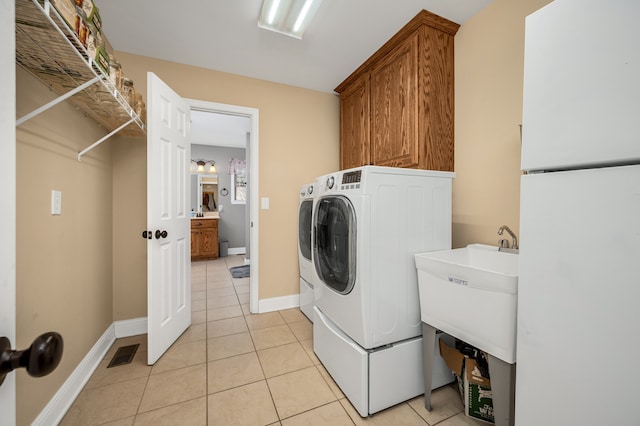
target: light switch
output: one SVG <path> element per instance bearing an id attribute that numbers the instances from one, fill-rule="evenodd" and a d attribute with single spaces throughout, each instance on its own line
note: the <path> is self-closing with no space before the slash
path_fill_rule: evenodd
<path id="1" fill-rule="evenodd" d="M 267 210 L 269 209 L 270 199 L 267 197 L 262 197 L 261 200 L 261 207 L 263 210 Z"/>
<path id="2" fill-rule="evenodd" d="M 61 215 L 61 191 L 52 190 L 51 209 L 51 214 L 54 215 Z"/>

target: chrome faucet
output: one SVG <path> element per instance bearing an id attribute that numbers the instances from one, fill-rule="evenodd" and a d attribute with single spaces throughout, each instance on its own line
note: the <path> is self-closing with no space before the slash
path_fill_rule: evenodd
<path id="1" fill-rule="evenodd" d="M 516 235 L 508 226 L 504 225 L 499 228 L 498 232 L 498 235 L 503 235 L 504 230 L 505 231 L 512 237 L 512 245 L 511 249 L 515 250 L 519 249 L 517 236 Z M 509 248 L 508 241 L 504 240 L 500 240 L 500 247 L 501 249 L 505 248 L 507 249 Z"/>

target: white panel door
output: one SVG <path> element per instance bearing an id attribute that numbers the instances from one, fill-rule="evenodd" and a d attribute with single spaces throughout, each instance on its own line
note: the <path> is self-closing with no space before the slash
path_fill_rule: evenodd
<path id="1" fill-rule="evenodd" d="M 148 114 L 147 157 L 147 227 L 148 233 L 148 364 L 153 365 L 191 323 L 190 239 L 190 217 L 189 213 L 190 191 L 188 176 L 188 167 L 190 160 L 189 130 L 190 126 L 190 106 L 153 73 L 148 73 L 147 102 Z"/>

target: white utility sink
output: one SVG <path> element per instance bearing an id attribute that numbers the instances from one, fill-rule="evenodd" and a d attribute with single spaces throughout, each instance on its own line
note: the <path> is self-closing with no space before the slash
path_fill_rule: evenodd
<path id="1" fill-rule="evenodd" d="M 421 318 L 422 322 L 469 343 L 509 364 L 516 363 L 516 328 L 518 273 L 518 254 L 499 251 L 497 247 L 478 244 L 471 244 L 464 248 L 435 252 L 416 254 L 415 259 L 418 277 Z"/>

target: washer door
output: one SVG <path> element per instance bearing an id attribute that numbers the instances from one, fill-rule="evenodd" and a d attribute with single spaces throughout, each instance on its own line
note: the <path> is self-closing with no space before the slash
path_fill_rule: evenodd
<path id="1" fill-rule="evenodd" d="M 312 245 L 311 237 L 312 223 L 312 216 L 313 202 L 310 198 L 300 203 L 299 212 L 299 229 L 298 242 L 301 255 L 310 262 L 311 261 Z"/>
<path id="2" fill-rule="evenodd" d="M 320 199 L 316 204 L 315 217 L 314 261 L 318 276 L 323 283 L 333 290 L 341 294 L 348 294 L 353 288 L 355 282 L 356 254 L 356 220 L 354 208 L 349 199 L 343 196 L 328 196 Z"/>

